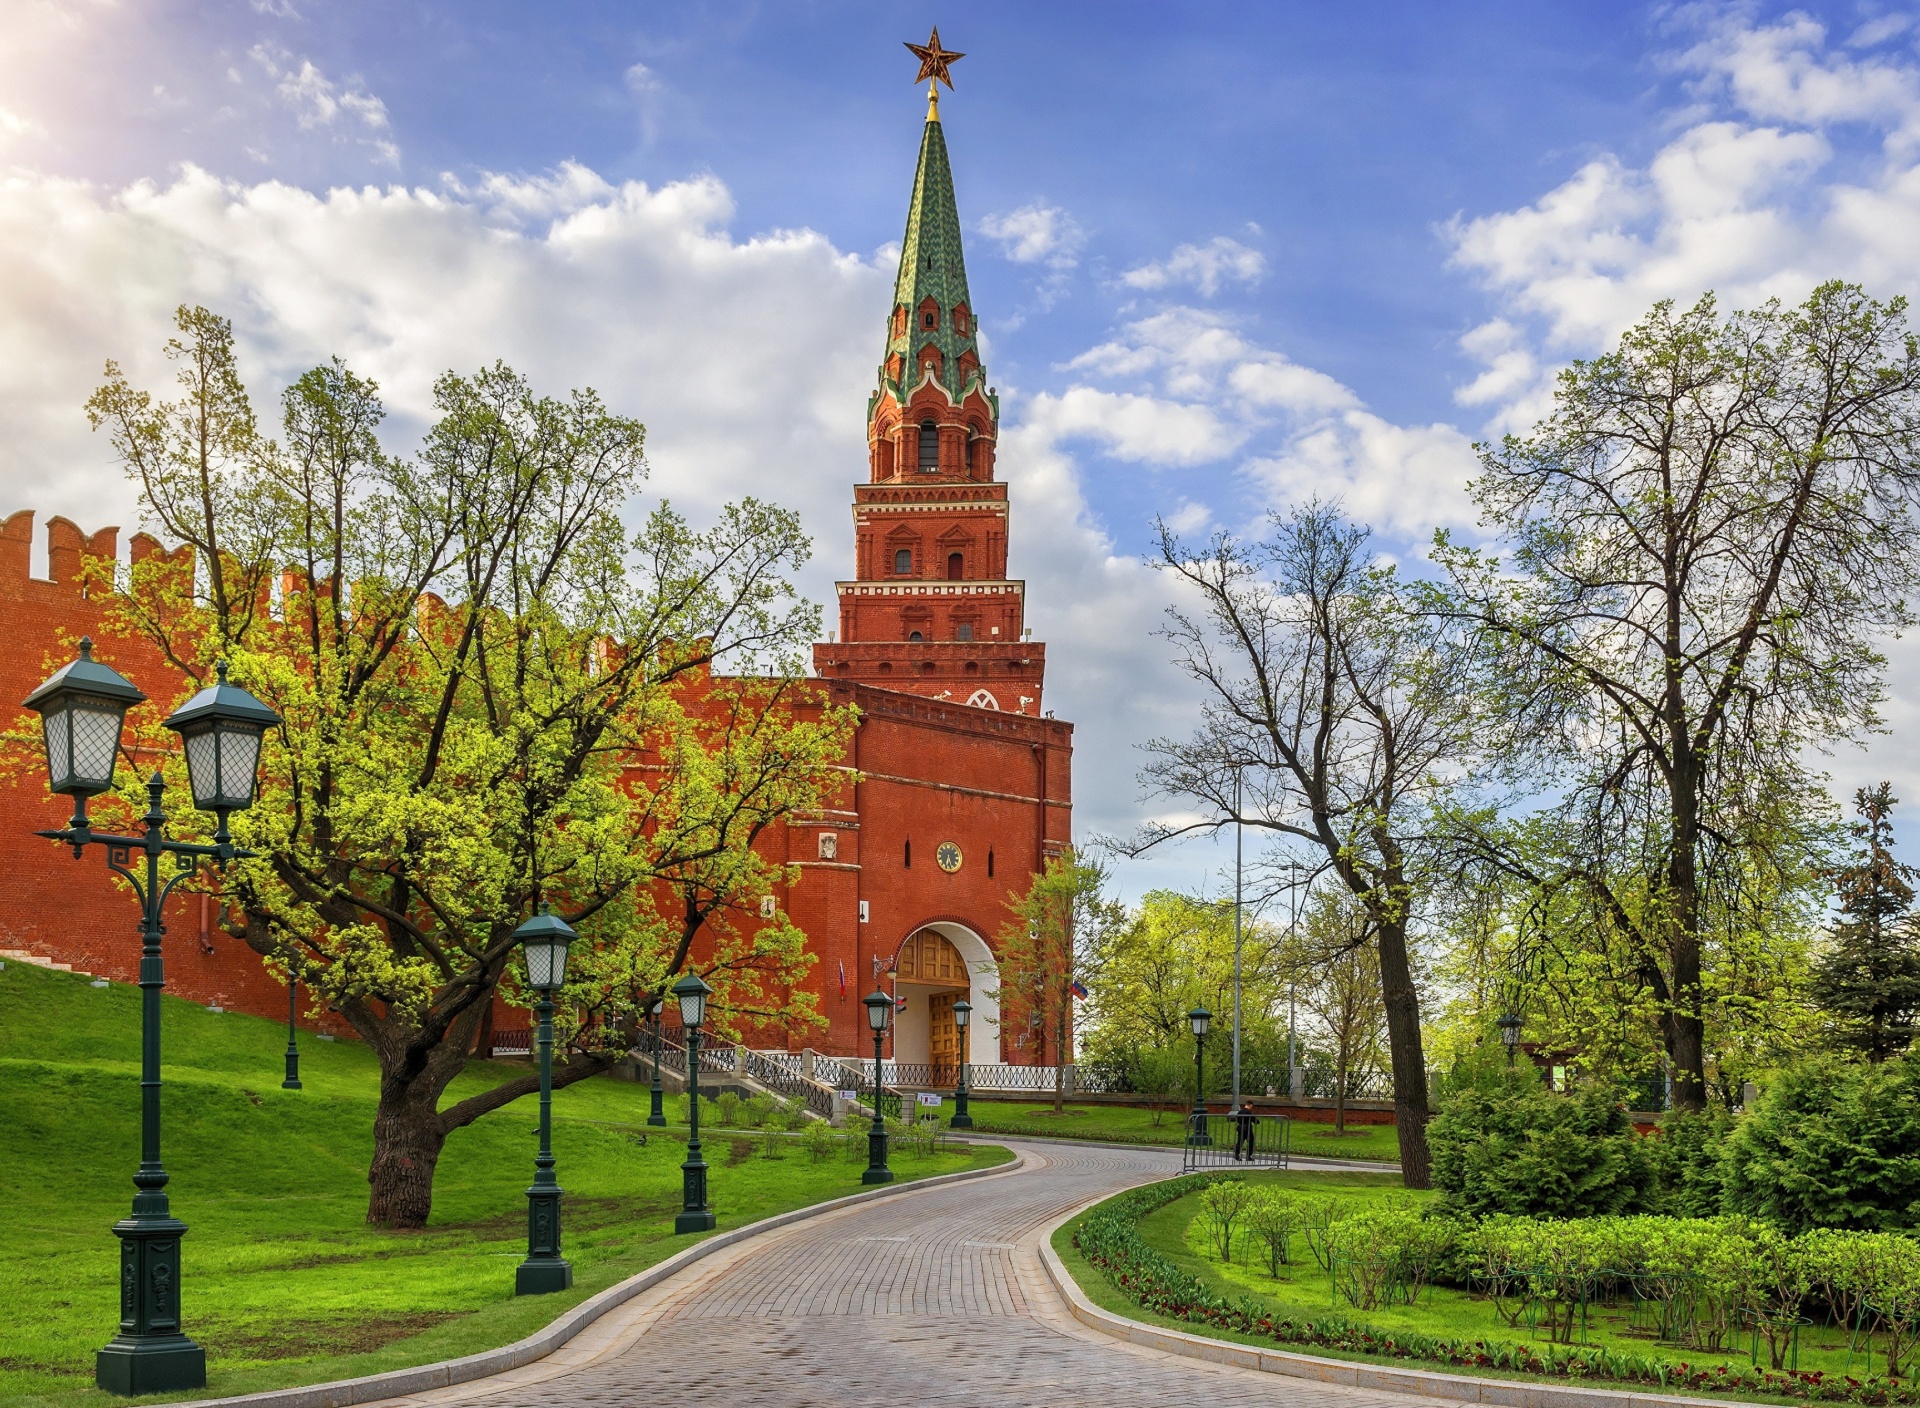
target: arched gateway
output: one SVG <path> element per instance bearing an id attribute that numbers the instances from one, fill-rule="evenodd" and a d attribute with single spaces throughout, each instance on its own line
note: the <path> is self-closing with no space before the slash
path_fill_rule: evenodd
<path id="1" fill-rule="evenodd" d="M 953 1003 L 964 998 L 972 1008 L 968 1057 L 974 1065 L 1000 1062 L 998 969 L 990 949 L 978 933 L 957 921 L 930 921 L 911 932 L 901 943 L 893 964 L 894 992 L 898 1002 L 893 1039 L 893 1056 L 897 1062 L 934 1066 L 932 1083 L 945 1083 L 957 1065 L 961 1048 L 953 1018 Z"/>

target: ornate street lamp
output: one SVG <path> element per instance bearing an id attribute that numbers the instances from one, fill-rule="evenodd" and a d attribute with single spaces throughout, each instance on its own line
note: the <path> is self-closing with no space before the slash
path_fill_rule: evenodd
<path id="1" fill-rule="evenodd" d="M 973 1128 L 973 1122 L 968 1109 L 969 1042 L 969 1026 L 972 1007 L 964 998 L 954 1003 L 953 1016 L 960 1043 L 960 1061 L 955 1091 L 956 1103 L 955 1112 L 949 1122 L 951 1128 Z"/>
<path id="2" fill-rule="evenodd" d="M 1508 1067 L 1513 1067 L 1523 1025 L 1523 1019 L 1509 1011 L 1497 1018 L 1495 1024 L 1499 1030 L 1500 1040 L 1506 1051 Z"/>
<path id="3" fill-rule="evenodd" d="M 296 1026 L 298 981 L 302 967 L 291 953 L 287 963 L 289 1000 L 288 1027 L 288 1042 L 285 1055 L 285 1077 L 282 1083 L 282 1089 L 298 1090 L 303 1088 L 299 1075 L 299 1055 Z"/>
<path id="4" fill-rule="evenodd" d="M 93 660 L 91 638 L 83 638 L 78 657 L 35 690 L 24 703 L 41 715 L 51 791 L 74 797 L 75 811 L 68 828 L 36 833 L 69 845 L 77 859 L 89 843 L 106 846 L 108 868 L 131 883 L 141 904 L 142 1074 L 142 1153 L 131 1214 L 112 1229 L 121 1240 L 120 1331 L 96 1356 L 96 1384 L 109 1392 L 134 1395 L 190 1390 L 205 1385 L 205 1351 L 182 1331 L 180 1243 L 188 1227 L 171 1216 L 160 1150 L 160 994 L 164 984 L 161 944 L 165 899 L 207 859 L 217 866 L 254 854 L 230 844 L 226 816 L 252 804 L 261 737 L 279 718 L 245 690 L 227 683 L 222 662 L 219 684 L 202 691 L 165 723 L 183 734 L 194 804 L 219 816 L 215 845 L 192 844 L 165 839 L 164 782 L 158 772 L 147 782 L 148 804 L 140 837 L 95 833 L 87 819 L 87 798 L 110 790 L 126 712 L 147 697 L 114 670 Z M 159 862 L 166 853 L 176 857 L 174 874 L 163 880 Z M 132 858 L 137 850 L 145 857 L 144 878 Z M 194 741 L 209 735 L 219 740 L 211 747 Z"/>
<path id="5" fill-rule="evenodd" d="M 676 1219 L 675 1235 L 712 1229 L 717 1220 L 707 1201 L 707 1165 L 702 1156 L 699 1134 L 699 1109 L 698 1070 L 702 1025 L 711 988 L 695 974 L 688 973 L 670 989 L 679 1003 L 682 1021 L 687 1035 L 687 1083 L 690 1119 L 690 1135 L 686 1159 L 683 1163 L 683 1209 Z"/>
<path id="6" fill-rule="evenodd" d="M 536 914 L 517 927 L 514 936 L 524 951 L 528 983 L 536 990 L 537 1039 L 540 1081 L 539 1141 L 534 1182 L 527 1190 L 529 1205 L 528 1253 L 517 1269 L 515 1294 L 541 1294 L 565 1290 L 572 1286 L 572 1265 L 560 1253 L 562 1189 L 555 1178 L 551 1139 L 551 1081 L 554 995 L 564 986 L 568 948 L 576 932 L 542 902 Z"/>
<path id="7" fill-rule="evenodd" d="M 652 1073 L 650 1113 L 646 1121 L 647 1125 L 655 1127 L 664 1127 L 667 1122 L 663 1107 L 663 1090 L 661 1076 L 661 1042 L 660 1019 L 664 1006 L 664 1000 L 657 995 L 650 999 L 646 1014 L 650 1025 L 652 1052 Z"/>
<path id="8" fill-rule="evenodd" d="M 862 1176 L 862 1184 L 883 1184 L 893 1181 L 894 1175 L 888 1164 L 888 1140 L 882 1105 L 883 1041 L 894 1005 L 893 999 L 883 991 L 877 989 L 863 1000 L 874 1041 L 874 1102 L 873 1119 L 869 1135 L 869 1164 Z"/>
<path id="9" fill-rule="evenodd" d="M 1207 1146 L 1211 1143 L 1207 1128 L 1207 1114 L 1204 1095 L 1204 1039 L 1210 1026 L 1212 1015 L 1204 1006 L 1197 1005 L 1188 1015 L 1196 1045 L 1196 1097 L 1189 1119 L 1188 1145 Z"/>

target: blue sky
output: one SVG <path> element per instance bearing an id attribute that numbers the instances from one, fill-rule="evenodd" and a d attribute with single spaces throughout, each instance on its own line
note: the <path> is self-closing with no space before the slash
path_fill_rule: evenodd
<path id="1" fill-rule="evenodd" d="M 1016 497 L 1013 570 L 1029 577 L 1035 633 L 1051 642 L 1048 706 L 1079 724 L 1082 829 L 1123 831 L 1167 804 L 1137 796 L 1135 744 L 1190 719 L 1191 700 L 1151 633 L 1165 588 L 1138 560 L 1156 513 L 1195 531 L 1253 524 L 1262 510 L 1314 493 L 1339 495 L 1408 561 L 1440 525 L 1471 532 L 1471 440 L 1528 424 L 1558 364 L 1596 350 L 1657 298 L 1799 296 L 1820 277 L 1852 276 L 1880 293 L 1920 292 L 1920 73 L 1913 5 L 1289 4 L 543 4 L 9 0 L 0 60 L 0 506 L 133 524 L 134 508 L 78 409 L 108 355 L 157 385 L 168 313 L 186 299 L 234 316 L 262 406 L 302 367 L 337 351 L 387 387 L 396 448 L 417 433 L 434 373 L 503 356 L 555 388 L 589 382 L 651 425 L 654 486 L 697 511 L 749 491 L 800 507 L 819 548 L 807 589 L 824 602 L 848 558 L 850 493 L 924 104 L 902 43 L 940 22 L 959 90 L 942 98 L 990 373 L 1006 399 L 1003 465 Z M 1222 852 L 1198 846 L 1122 873 L 1122 886 L 1215 883 Z M 1919 782 L 1895 739 L 1834 762 L 1838 786 L 1883 773 Z M 1891 721 L 1909 726 L 1920 661 L 1898 645 Z"/>

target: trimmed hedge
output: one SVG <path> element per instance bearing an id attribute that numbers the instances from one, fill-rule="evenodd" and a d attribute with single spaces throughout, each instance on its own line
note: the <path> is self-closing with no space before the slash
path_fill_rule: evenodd
<path id="1" fill-rule="evenodd" d="M 1619 1382 L 1693 1393 L 1752 1393 L 1871 1405 L 1920 1404 L 1920 1384 L 1810 1372 L 1719 1366 L 1709 1368 L 1605 1349 L 1385 1333 L 1345 1317 L 1275 1317 L 1258 1298 L 1223 1296 L 1146 1244 L 1137 1231 L 1140 1220 L 1163 1206 L 1233 1175 L 1189 1175 L 1140 1188 L 1096 1206 L 1076 1227 L 1072 1241 L 1083 1257 L 1134 1303 L 1162 1317 L 1272 1340 L 1279 1344 L 1426 1361 L 1440 1366 L 1513 1371 L 1546 1377 Z"/>

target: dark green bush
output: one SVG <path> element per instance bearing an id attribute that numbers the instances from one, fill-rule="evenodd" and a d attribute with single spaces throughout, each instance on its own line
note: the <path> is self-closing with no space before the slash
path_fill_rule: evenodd
<path id="1" fill-rule="evenodd" d="M 1878 1066 L 1827 1056 L 1809 1060 L 1774 1077 L 1758 1101 L 1727 1137 L 1722 1161 L 1725 1209 L 1766 1219 L 1793 1233 L 1816 1227 L 1888 1230 L 1920 1226 L 1920 1063 L 1905 1057 Z"/>
<path id="2" fill-rule="evenodd" d="M 1658 1131 L 1647 1143 L 1654 1178 L 1656 1211 L 1667 1215 L 1690 1218 L 1711 1218 L 1723 1212 L 1724 1177 L 1723 1152 L 1733 1120 L 1722 1110 L 1705 1113 L 1670 1112 L 1661 1119 Z"/>
<path id="3" fill-rule="evenodd" d="M 1442 1086 L 1438 1113 L 1428 1126 L 1434 1184 L 1447 1211 L 1475 1219 L 1501 1213 L 1566 1218 L 1647 1211 L 1652 1201 L 1652 1160 L 1643 1140 L 1634 1133 L 1617 1091 L 1597 1086 L 1564 1096 L 1547 1088 L 1531 1065 L 1509 1068 L 1499 1050 L 1483 1051 L 1463 1061 Z"/>

